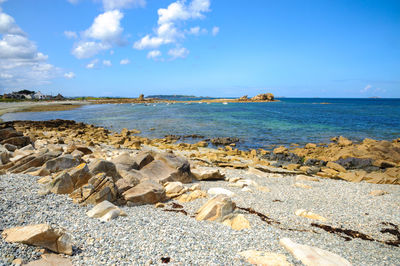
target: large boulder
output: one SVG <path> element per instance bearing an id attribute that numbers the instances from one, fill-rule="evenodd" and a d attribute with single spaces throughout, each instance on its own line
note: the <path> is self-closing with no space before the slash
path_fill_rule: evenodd
<path id="1" fill-rule="evenodd" d="M 217 221 L 219 222 L 224 220 L 222 219 L 227 215 L 231 214 L 234 210 L 236 206 L 235 203 L 232 202 L 231 198 L 225 195 L 217 195 L 208 201 L 197 211 L 196 220 L 200 220 Z"/>
<path id="2" fill-rule="evenodd" d="M 1 144 L 10 144 L 15 146 L 19 148 L 21 148 L 25 146 L 30 144 L 31 142 L 31 141 L 30 137 L 26 136 L 15 136 L 17 137 L 12 137 L 1 141 Z"/>
<path id="3" fill-rule="evenodd" d="M 179 157 L 173 154 L 169 153 L 165 153 L 157 156 L 155 160 L 150 163 L 139 171 L 150 179 L 163 184 L 166 182 L 178 181 L 184 183 L 191 183 L 193 176 L 190 170 L 190 164 L 185 158 Z"/>
<path id="4" fill-rule="evenodd" d="M 145 180 L 138 185 L 130 189 L 123 193 L 123 198 L 127 201 L 132 205 L 155 204 L 155 203 L 163 201 L 166 199 L 165 188 L 156 182 L 149 180 Z"/>
<path id="5" fill-rule="evenodd" d="M 130 154 L 126 152 L 118 156 L 111 161 L 112 162 L 115 164 L 118 171 L 124 170 L 127 171 L 134 169 L 139 169 L 139 167 L 135 159 L 129 155 Z"/>
<path id="6" fill-rule="evenodd" d="M 8 242 L 15 243 L 21 243 L 41 247 L 46 248 L 52 251 L 69 255 L 72 255 L 72 244 L 69 236 L 61 229 L 56 229 L 47 224 L 39 224 L 35 225 L 31 225 L 20 227 L 16 227 L 4 230 L 2 234 L 3 238 Z"/>
<path id="7" fill-rule="evenodd" d="M 97 159 L 95 160 L 89 164 L 89 169 L 91 173 L 95 175 L 99 173 L 104 173 L 108 176 L 112 177 L 114 181 L 114 182 L 121 178 L 120 174 L 118 172 L 114 163 L 101 159 Z"/>
<path id="8" fill-rule="evenodd" d="M 84 185 L 88 183 L 88 181 L 92 176 L 92 174 L 90 173 L 88 165 L 85 163 L 83 163 L 70 170 L 69 173 L 70 176 L 75 189 L 79 188 Z"/>
<path id="9" fill-rule="evenodd" d="M 58 174 L 57 174 L 53 180 L 48 184 L 48 187 L 50 191 L 56 194 L 68 194 L 74 191 L 74 184 L 70 175 L 66 172 L 62 172 Z"/>
<path id="10" fill-rule="evenodd" d="M 80 164 L 79 160 L 78 160 L 71 155 L 67 154 L 48 161 L 44 164 L 42 168 L 43 172 L 42 171 L 41 175 L 46 175 L 68 169 L 79 165 Z"/>
<path id="11" fill-rule="evenodd" d="M 9 127 L 7 128 L 0 129 L 0 141 L 1 141 L 14 137 L 19 137 L 23 135 L 22 133 L 16 131 L 14 128 Z"/>
<path id="12" fill-rule="evenodd" d="M 148 151 L 144 151 L 140 152 L 136 155 L 135 160 L 138 166 L 138 169 L 141 169 L 154 160 L 154 158 L 152 154 L 152 152 Z"/>
<path id="13" fill-rule="evenodd" d="M 21 157 L 20 159 L 13 162 L 5 166 L 5 167 L 9 172 L 14 173 L 20 173 L 26 171 L 31 168 L 34 168 L 42 166 L 48 161 L 58 157 L 61 153 L 62 152 L 46 152 L 46 150 L 42 150 L 44 151 L 39 151 L 39 152 L 32 155 L 29 155 Z"/>

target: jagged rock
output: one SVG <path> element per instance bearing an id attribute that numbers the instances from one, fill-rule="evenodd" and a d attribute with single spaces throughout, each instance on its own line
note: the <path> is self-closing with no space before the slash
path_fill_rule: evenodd
<path id="1" fill-rule="evenodd" d="M 5 241 L 15 243 L 15 242 L 20 243 L 46 248 L 52 251 L 69 255 L 72 255 L 72 244 L 69 236 L 61 229 L 53 229 L 50 225 L 46 224 L 39 224 L 35 225 L 31 225 L 20 227 L 16 227 L 4 230 L 2 235 Z"/>
<path id="2" fill-rule="evenodd" d="M 237 230 L 250 229 L 251 227 L 249 221 L 245 218 L 243 214 L 231 214 L 233 215 L 229 215 L 225 216 L 222 223 L 225 225 L 230 226 L 232 229 Z"/>
<path id="3" fill-rule="evenodd" d="M 189 189 L 189 191 L 201 190 L 201 185 L 199 184 L 196 184 L 192 185 Z"/>
<path id="4" fill-rule="evenodd" d="M 223 180 L 225 179 L 225 175 L 221 173 L 220 173 L 219 169 L 193 169 L 191 171 L 196 179 L 199 180 Z"/>
<path id="5" fill-rule="evenodd" d="M 118 156 L 111 161 L 112 162 L 116 165 L 118 171 L 125 170 L 125 171 L 129 171 L 133 169 L 139 169 L 139 167 L 135 159 L 130 156 L 129 153 L 126 152 Z"/>
<path id="6" fill-rule="evenodd" d="M 60 172 L 58 171 L 69 169 L 73 167 L 78 166 L 80 162 L 71 155 L 67 154 L 67 155 L 60 156 L 56 158 L 50 160 L 45 163 L 42 168 L 43 173 L 40 175 L 47 175 L 51 173 Z"/>
<path id="7" fill-rule="evenodd" d="M 309 143 L 305 145 L 305 148 L 308 149 L 313 149 L 317 147 L 317 145 L 313 143 Z"/>
<path id="8" fill-rule="evenodd" d="M 1 144 L 11 144 L 19 148 L 21 148 L 25 146 L 30 144 L 31 142 L 30 137 L 26 136 L 16 136 L 18 137 L 13 137 L 6 139 L 2 141 L 1 140 Z"/>
<path id="9" fill-rule="evenodd" d="M 117 181 L 115 184 L 119 193 L 119 194 L 123 194 L 126 191 L 133 187 L 134 187 L 134 185 L 128 181 L 122 178 L 118 180 Z"/>
<path id="10" fill-rule="evenodd" d="M 222 221 L 225 216 L 231 214 L 234 210 L 236 206 L 235 205 L 229 197 L 225 195 L 217 195 L 208 201 L 197 211 L 196 220 L 202 221 L 200 220 L 217 221 Z"/>
<path id="11" fill-rule="evenodd" d="M 141 169 L 150 163 L 154 160 L 154 158 L 151 152 L 145 151 L 141 151 L 143 152 L 140 152 L 136 155 L 135 160 L 138 166 L 139 171 Z"/>
<path id="12" fill-rule="evenodd" d="M 342 136 L 339 136 L 339 138 L 337 140 L 338 145 L 341 146 L 349 146 L 353 144 L 352 141 L 351 141 L 348 139 Z"/>
<path id="13" fill-rule="evenodd" d="M 1 141 L 14 137 L 18 137 L 23 135 L 22 133 L 18 132 L 13 128 L 9 128 L 11 127 L 7 128 L 0 129 L 0 141 Z"/>
<path id="14" fill-rule="evenodd" d="M 246 260 L 250 263 L 254 265 L 269 266 L 289 266 L 291 265 L 287 260 L 285 255 L 276 253 L 260 251 L 252 250 L 246 250 L 248 251 L 244 251 L 237 253 L 240 255 L 246 258 Z"/>
<path id="15" fill-rule="evenodd" d="M 41 257 L 41 259 L 29 262 L 30 263 L 25 264 L 25 266 L 74 266 L 69 258 L 66 258 L 56 254 L 42 254 Z"/>
<path id="16" fill-rule="evenodd" d="M 166 192 L 166 196 L 170 198 L 173 198 L 181 195 L 187 191 L 187 190 L 183 185 L 181 182 L 166 182 L 164 185 L 165 190 Z"/>
<path id="17" fill-rule="evenodd" d="M 178 201 L 183 203 L 192 201 L 200 198 L 204 198 L 207 197 L 207 193 L 204 191 L 198 190 L 196 190 L 188 194 L 184 194 L 178 197 Z"/>
<path id="18" fill-rule="evenodd" d="M 121 178 L 120 174 L 117 171 L 115 164 L 109 161 L 108 161 L 101 159 L 96 159 L 88 165 L 90 172 L 95 175 L 99 173 L 104 173 L 108 176 L 112 177 L 114 182 Z"/>
<path id="19" fill-rule="evenodd" d="M 139 171 L 133 169 L 129 171 L 127 171 L 121 170 L 120 173 L 121 177 L 127 181 L 133 186 L 135 186 L 141 182 L 143 180 L 147 178 L 146 176 L 145 176 Z"/>
<path id="20" fill-rule="evenodd" d="M 48 187 L 51 192 L 57 194 L 68 194 L 74 191 L 74 184 L 70 175 L 66 172 L 60 172 L 48 185 Z"/>
<path id="21" fill-rule="evenodd" d="M 276 148 L 273 150 L 274 155 L 275 154 L 283 154 L 288 153 L 289 150 L 285 147 L 283 146 L 281 146 Z"/>
<path id="22" fill-rule="evenodd" d="M 37 154 L 29 155 L 23 157 L 11 163 L 6 165 L 5 167 L 9 172 L 14 173 L 20 173 L 34 167 L 39 167 L 46 163 L 48 161 L 58 157 L 61 153 L 59 152 L 52 152 L 39 151 Z"/>
<path id="23" fill-rule="evenodd" d="M 88 166 L 86 163 L 82 163 L 71 170 L 70 169 L 69 174 L 71 177 L 72 182 L 74 185 L 74 189 L 76 189 L 88 183 L 88 181 L 92 176 L 92 175 L 89 170 Z"/>
<path id="24" fill-rule="evenodd" d="M 106 200 L 105 200 L 100 203 L 99 203 L 86 213 L 89 217 L 93 218 L 97 218 L 104 222 L 107 222 L 119 216 L 125 216 L 126 214 L 116 206 L 108 201 Z"/>
<path id="25" fill-rule="evenodd" d="M 326 218 L 322 216 L 311 212 L 303 209 L 299 209 L 295 211 L 295 215 L 307 218 L 317 220 L 324 221 L 328 220 Z"/>
<path id="26" fill-rule="evenodd" d="M 279 243 L 286 249 L 296 258 L 301 261 L 308 266 L 320 266 L 324 265 L 337 266 L 351 266 L 351 263 L 338 255 L 322 249 L 305 245 L 298 244 L 294 242 L 288 238 L 282 238 Z"/>
<path id="27" fill-rule="evenodd" d="M 70 195 L 74 202 L 78 203 L 91 204 L 96 204 L 106 200 L 113 202 L 117 200 L 117 196 L 118 192 L 117 188 L 112 178 L 107 176 L 103 173 L 99 173 L 89 179 L 87 184 L 73 191 Z"/>
<path id="28" fill-rule="evenodd" d="M 273 101 L 274 99 L 274 95 L 271 93 L 267 93 L 263 94 L 259 94 L 251 98 L 252 101 Z"/>
<path id="29" fill-rule="evenodd" d="M 213 195 L 225 195 L 229 197 L 231 197 L 235 196 L 235 192 L 234 194 L 232 191 L 219 187 L 213 187 L 215 188 L 211 188 L 208 190 L 208 194 Z"/>
<path id="30" fill-rule="evenodd" d="M 16 150 L 17 150 L 18 147 L 14 145 L 6 143 L 5 145 L 4 143 L 4 149 L 5 147 L 8 151 L 13 152 Z"/>
<path id="31" fill-rule="evenodd" d="M 164 187 L 157 183 L 153 181 L 149 180 L 145 180 L 136 186 L 124 192 L 123 195 L 124 199 L 132 204 L 131 205 L 154 204 L 165 200 L 166 196 Z"/>

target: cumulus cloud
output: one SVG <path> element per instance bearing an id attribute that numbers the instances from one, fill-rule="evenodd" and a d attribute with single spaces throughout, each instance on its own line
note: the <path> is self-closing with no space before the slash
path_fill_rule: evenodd
<path id="1" fill-rule="evenodd" d="M 95 67 L 99 61 L 98 59 L 95 59 L 93 60 L 88 64 L 86 66 L 87 69 L 91 69 L 95 68 Z"/>
<path id="2" fill-rule="evenodd" d="M 67 79 L 71 79 L 75 78 L 76 74 L 75 76 L 75 73 L 71 72 L 68 72 L 64 74 L 64 77 Z"/>
<path id="3" fill-rule="evenodd" d="M 184 58 L 189 54 L 189 51 L 185 48 L 184 47 L 178 48 L 179 47 L 171 49 L 168 51 L 168 55 L 172 56 L 171 57 L 171 59 Z"/>
<path id="4" fill-rule="evenodd" d="M 186 33 L 190 35 L 195 35 L 197 36 L 201 34 L 206 34 L 208 33 L 207 29 L 203 29 L 198 26 L 194 27 L 193 27 L 188 30 L 185 30 Z"/>
<path id="5" fill-rule="evenodd" d="M 0 10 L 0 87 L 10 87 L 21 88 L 36 85 L 47 84 L 53 78 L 60 75 L 60 70 L 47 62 L 48 56 L 38 51 L 36 44 L 28 38 L 27 34 L 17 25 L 13 17 Z M 0 3 L 5 1 L 0 1 Z"/>
<path id="6" fill-rule="evenodd" d="M 72 54 L 79 59 L 89 58 L 94 56 L 101 52 L 101 51 L 110 49 L 112 46 L 109 44 L 100 42 L 90 41 L 82 41 L 75 44 L 73 50 L 72 49 Z"/>
<path id="7" fill-rule="evenodd" d="M 77 39 L 78 37 L 77 33 L 73 31 L 64 31 L 64 35 L 69 39 Z"/>
<path id="8" fill-rule="evenodd" d="M 147 34 L 139 40 L 134 43 L 133 48 L 140 50 L 145 49 L 154 49 L 158 48 L 162 45 L 177 43 L 184 39 L 185 33 L 195 35 L 207 32 L 199 27 L 195 27 L 188 30 L 184 30 L 180 29 L 181 24 L 179 22 L 191 19 L 200 19 L 204 18 L 204 13 L 210 11 L 210 0 L 192 0 L 189 4 L 182 0 L 171 3 L 167 8 L 162 8 L 158 9 L 158 27 L 155 29 L 153 34 Z"/>
<path id="9" fill-rule="evenodd" d="M 108 67 L 112 66 L 112 64 L 110 60 L 103 60 L 103 65 Z"/>
<path id="10" fill-rule="evenodd" d="M 124 15 L 118 10 L 114 10 L 112 11 L 108 11 L 104 13 L 97 16 L 94 21 L 91 27 L 84 32 L 85 37 L 91 38 L 99 40 L 106 42 L 112 42 L 116 43 L 120 40 L 123 29 L 120 24 L 120 22 Z"/>
<path id="11" fill-rule="evenodd" d="M 121 65 L 126 65 L 130 63 L 130 60 L 128 59 L 122 59 L 120 62 Z"/>
<path id="12" fill-rule="evenodd" d="M 149 52 L 148 51 L 147 58 L 151 59 L 155 59 L 163 54 L 158 50 L 154 50 Z"/>
<path id="13" fill-rule="evenodd" d="M 212 29 L 212 35 L 215 36 L 218 34 L 220 29 L 219 28 L 219 27 L 214 26 Z"/>

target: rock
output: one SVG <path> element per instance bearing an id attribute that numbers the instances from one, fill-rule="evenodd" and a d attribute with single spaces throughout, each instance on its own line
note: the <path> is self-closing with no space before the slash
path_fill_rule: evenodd
<path id="1" fill-rule="evenodd" d="M 336 163 L 340 164 L 341 165 L 346 169 L 365 169 L 369 168 L 373 166 L 373 160 L 371 159 L 366 159 L 351 157 L 346 157 L 348 158 L 343 158 L 336 161 Z"/>
<path id="2" fill-rule="evenodd" d="M 341 146 L 349 146 L 353 144 L 352 141 L 351 141 L 348 139 L 342 136 L 339 136 L 339 138 L 337 140 L 338 145 Z"/>
<path id="3" fill-rule="evenodd" d="M 217 195 L 208 201 L 197 211 L 196 220 L 201 221 L 201 220 L 216 221 L 222 221 L 225 216 L 232 213 L 234 210 L 236 206 L 235 205 L 229 197 L 225 195 Z"/>
<path id="4" fill-rule="evenodd" d="M 187 191 L 187 190 L 183 185 L 181 182 L 168 182 L 164 184 L 164 187 L 166 192 L 166 196 L 170 198 L 173 198 L 181 195 Z"/>
<path id="5" fill-rule="evenodd" d="M 201 198 L 207 197 L 207 193 L 204 191 L 198 190 L 196 190 L 188 194 L 184 194 L 178 197 L 177 199 L 178 201 L 183 203 L 188 202 Z"/>
<path id="6" fill-rule="evenodd" d="M 120 172 L 121 177 L 128 182 L 131 186 L 135 186 L 141 182 L 143 180 L 147 178 L 146 176 L 145 176 L 139 171 L 132 169 L 130 171 L 126 171 L 122 170 Z"/>
<path id="7" fill-rule="evenodd" d="M 30 262 L 25 265 L 27 266 L 74 266 L 69 258 L 66 258 L 56 254 L 42 254 L 41 257 L 41 259 L 33 261 Z"/>
<path id="8" fill-rule="evenodd" d="M 6 139 L 2 141 L 1 140 L 1 144 L 10 144 L 16 146 L 16 147 L 21 148 L 25 146 L 30 144 L 31 142 L 30 137 L 26 136 L 19 136 L 17 137 L 13 137 Z"/>
<path id="9" fill-rule="evenodd" d="M 74 156 L 67 154 L 69 155 L 64 155 L 50 160 L 45 163 L 42 168 L 42 170 L 47 174 L 41 174 L 43 175 L 47 175 L 50 173 L 54 173 L 58 172 L 62 170 L 70 169 L 71 168 L 79 165 L 79 161 L 76 159 L 72 157 Z"/>
<path id="10" fill-rule="evenodd" d="M 211 142 L 213 145 L 220 146 L 220 145 L 225 146 L 236 143 L 240 141 L 238 138 L 224 137 L 218 137 L 220 138 L 215 138 L 211 139 Z"/>
<path id="11" fill-rule="evenodd" d="M 161 185 L 153 181 L 149 180 L 145 180 L 136 186 L 130 189 L 123 193 L 123 197 L 133 205 L 152 204 L 159 202 L 164 201 L 166 197 L 165 190 Z"/>
<path id="12" fill-rule="evenodd" d="M 4 147 L 0 145 L 0 165 L 2 164 L 6 164 L 10 162 L 10 152 Z"/>
<path id="13" fill-rule="evenodd" d="M 210 188 L 207 193 L 211 195 L 225 195 L 229 197 L 231 197 L 235 196 L 235 192 L 234 194 L 233 192 L 223 188 L 219 187 L 213 187 L 215 188 Z"/>
<path id="14" fill-rule="evenodd" d="M 297 182 L 293 185 L 300 188 L 308 189 L 311 189 L 312 187 L 308 185 L 301 183 Z"/>
<path id="15" fill-rule="evenodd" d="M 8 164 L 9 168 L 7 167 L 9 172 L 14 173 L 20 173 L 25 171 L 31 168 L 36 167 L 43 166 L 44 163 L 48 161 L 55 158 L 61 154 L 60 152 L 48 152 L 40 151 L 36 154 L 25 156 L 17 160 L 12 163 Z M 44 171 L 47 173 L 42 175 L 45 175 L 50 174 L 48 171 L 44 169 Z M 39 175 L 42 170 L 42 168 L 38 173 L 37 175 Z"/>
<path id="16" fill-rule="evenodd" d="M 294 242 L 288 238 L 282 238 L 279 243 L 286 249 L 296 258 L 306 265 L 309 266 L 320 266 L 324 265 L 337 266 L 351 266 L 351 263 L 338 255 L 322 249 L 305 245 L 298 244 Z"/>
<path id="17" fill-rule="evenodd" d="M 232 215 L 225 216 L 222 223 L 225 225 L 229 226 L 233 229 L 236 230 L 251 229 L 249 221 L 245 218 L 243 214 L 234 214 Z"/>
<path id="18" fill-rule="evenodd" d="M 143 152 L 140 152 L 136 155 L 135 160 L 138 166 L 139 171 L 141 169 L 150 163 L 154 160 L 152 153 L 147 151 L 145 152 L 141 151 Z"/>
<path id="19" fill-rule="evenodd" d="M 59 194 L 68 194 L 74 191 L 74 184 L 73 184 L 71 176 L 66 172 L 60 172 L 49 184 L 49 189 L 52 193 Z"/>
<path id="20" fill-rule="evenodd" d="M 126 214 L 116 206 L 108 201 L 106 200 L 105 200 L 95 206 L 90 210 L 86 213 L 89 217 L 94 218 L 99 218 L 102 222 L 107 222 L 119 216 L 125 216 Z"/>
<path id="21" fill-rule="evenodd" d="M 303 209 L 299 209 L 295 211 L 295 215 L 307 218 L 317 220 L 324 221 L 328 220 L 324 217 L 319 215 L 308 211 Z"/>
<path id="22" fill-rule="evenodd" d="M 9 128 L 6 128 L 0 129 L 0 141 L 1 141 L 14 137 L 18 137 L 23 135 L 22 133 L 18 132 L 13 128 L 7 127 Z"/>
<path id="23" fill-rule="evenodd" d="M 15 258 L 12 262 L 13 265 L 22 265 L 23 261 L 22 259 L 18 258 L 16 260 Z"/>
<path id="24" fill-rule="evenodd" d="M 189 189 L 189 191 L 201 190 L 201 185 L 199 184 L 196 184 L 192 185 Z"/>
<path id="25" fill-rule="evenodd" d="M 74 168 L 70 171 L 69 170 L 69 174 L 71 177 L 72 182 L 74 186 L 74 189 L 80 188 L 82 186 L 88 183 L 88 181 L 92 176 L 92 174 L 90 173 L 88 165 L 86 163 L 82 163 Z"/>
<path id="26" fill-rule="evenodd" d="M 4 149 L 5 147 L 8 151 L 13 152 L 16 150 L 17 150 L 18 147 L 14 145 L 6 143 L 5 145 L 4 143 Z"/>
<path id="27" fill-rule="evenodd" d="M 275 148 L 273 151 L 273 153 L 278 154 L 283 154 L 288 153 L 289 150 L 285 147 L 283 146 L 282 146 Z"/>
<path id="28" fill-rule="evenodd" d="M 309 143 L 305 145 L 305 148 L 308 149 L 313 149 L 317 147 L 317 145 L 313 143 Z"/>
<path id="29" fill-rule="evenodd" d="M 345 168 L 339 164 L 332 162 L 328 162 L 326 166 L 327 167 L 335 170 L 339 172 L 347 172 Z"/>
<path id="30" fill-rule="evenodd" d="M 259 94 L 251 98 L 252 101 L 273 101 L 274 99 L 274 95 L 271 93 L 267 93 L 263 94 Z"/>
<path id="31" fill-rule="evenodd" d="M 252 250 L 246 250 L 248 251 L 244 251 L 237 253 L 240 255 L 246 258 L 246 260 L 250 263 L 254 265 L 269 266 L 289 266 L 291 265 L 287 260 L 285 255 L 276 253 L 260 251 Z"/>
<path id="32" fill-rule="evenodd" d="M 129 171 L 132 169 L 139 169 L 139 166 L 135 160 L 135 159 L 130 156 L 129 153 L 126 152 L 118 156 L 111 161 L 112 162 L 116 165 L 118 171 L 122 170 Z"/>
<path id="33" fill-rule="evenodd" d="M 20 227 L 16 227 L 4 230 L 2 234 L 3 238 L 8 242 L 15 243 L 21 243 L 46 248 L 52 251 L 69 255 L 72 255 L 72 244 L 69 236 L 61 229 L 53 229 L 50 225 L 46 224 L 39 224 L 35 225 L 31 225 Z"/>
<path id="34" fill-rule="evenodd" d="M 256 186 L 257 190 L 264 192 L 270 192 L 271 191 L 268 187 L 264 186 L 257 186 L 257 188 Z"/>
<path id="35" fill-rule="evenodd" d="M 369 193 L 371 196 L 381 196 L 387 194 L 388 194 L 388 192 L 381 190 L 374 190 Z"/>
<path id="36" fill-rule="evenodd" d="M 155 204 L 155 208 L 163 208 L 166 206 L 164 205 L 166 204 L 159 202 Z"/>
<path id="37" fill-rule="evenodd" d="M 112 177 L 114 182 L 121 178 L 120 174 L 117 171 L 115 164 L 111 162 L 101 159 L 96 159 L 88 165 L 90 172 L 94 175 L 95 175 L 99 173 L 105 173 L 107 177 L 108 176 Z"/>
<path id="38" fill-rule="evenodd" d="M 199 180 L 223 180 L 225 179 L 225 175 L 221 173 L 220 173 L 219 169 L 193 169 L 191 171 L 196 179 Z"/>
<path id="39" fill-rule="evenodd" d="M 319 182 L 319 179 L 315 177 L 303 175 L 297 175 L 296 177 L 296 181 L 308 181 Z"/>
<path id="40" fill-rule="evenodd" d="M 122 178 L 118 180 L 115 184 L 119 193 L 120 194 L 122 194 L 126 191 L 133 187 L 134 187 L 134 185 L 128 181 Z"/>
<path id="41" fill-rule="evenodd" d="M 302 165 L 298 164 L 289 164 L 285 166 L 285 168 L 291 171 L 299 169 L 299 167 Z"/>

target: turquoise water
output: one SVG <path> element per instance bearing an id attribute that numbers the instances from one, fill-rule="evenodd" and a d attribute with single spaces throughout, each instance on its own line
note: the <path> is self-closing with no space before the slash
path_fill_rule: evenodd
<path id="1" fill-rule="evenodd" d="M 340 99 L 282 98 L 280 102 L 262 103 L 230 103 L 226 105 L 219 103 L 204 104 L 194 103 L 190 104 L 180 103 L 168 105 L 164 104 L 146 105 L 119 104 L 91 105 L 72 110 L 58 112 L 16 113 L 6 114 L 1 118 L 6 121 L 13 120 L 36 120 L 69 119 L 105 127 L 114 130 L 120 130 L 124 128 L 142 130 L 141 135 L 147 137 L 162 137 L 168 134 L 182 135 L 199 134 L 207 138 L 218 137 L 237 137 L 241 140 L 240 147 L 244 149 L 261 147 L 268 148 L 272 145 L 287 145 L 293 143 L 304 144 L 310 142 L 329 142 L 330 137 L 342 135 L 354 140 L 360 140 L 364 138 L 383 139 L 391 140 L 400 137 L 400 99 Z"/>

